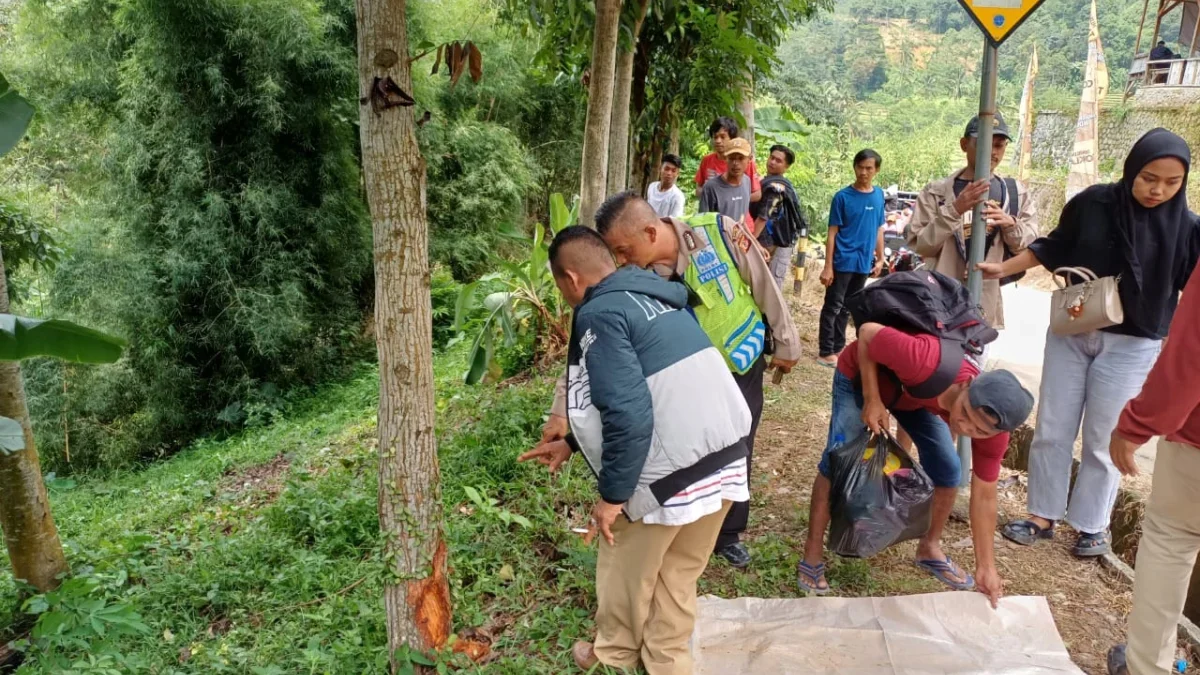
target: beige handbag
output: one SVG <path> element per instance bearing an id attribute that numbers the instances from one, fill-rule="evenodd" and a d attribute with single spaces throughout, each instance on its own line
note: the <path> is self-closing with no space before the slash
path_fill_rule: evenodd
<path id="1" fill-rule="evenodd" d="M 1123 307 L 1118 292 L 1120 276 L 1099 278 L 1089 268 L 1064 267 L 1054 270 L 1054 279 L 1059 288 L 1052 293 L 1050 327 L 1056 335 L 1065 336 L 1078 334 L 1110 327 L 1122 323 L 1124 319 Z M 1067 286 L 1071 276 L 1083 279 L 1082 283 Z"/>

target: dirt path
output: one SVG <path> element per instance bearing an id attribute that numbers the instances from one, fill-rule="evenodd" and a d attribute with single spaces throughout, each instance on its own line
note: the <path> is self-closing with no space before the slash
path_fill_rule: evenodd
<path id="1" fill-rule="evenodd" d="M 757 561 L 748 572 L 735 572 L 724 566 L 714 566 L 705 578 L 715 591 L 731 588 L 746 594 L 794 597 L 798 594 L 792 573 L 804 539 L 811 485 L 827 431 L 830 372 L 809 358 L 779 386 L 768 385 L 767 403 L 756 445 L 750 544 Z M 997 560 L 1008 594 L 1047 596 L 1062 637 L 1075 662 L 1088 673 L 1105 674 L 1105 654 L 1112 644 L 1124 641 L 1125 617 L 1131 604 L 1131 589 L 1120 578 L 1097 563 L 1077 560 L 1068 551 L 1070 535 L 1063 531 L 1056 542 L 1031 548 L 1014 546 L 998 537 Z M 848 596 L 935 592 L 945 588 L 914 567 L 915 542 L 906 542 L 867 561 L 831 558 L 829 577 L 836 593 Z M 964 569 L 973 569 L 974 563 L 968 524 L 951 520 L 943 540 L 947 551 Z M 792 299 L 798 324 L 809 352 L 815 352 L 818 299 L 814 289 L 807 289 L 801 303 Z M 1000 522 L 1024 513 L 1024 479 L 1005 470 L 1000 498 Z"/>

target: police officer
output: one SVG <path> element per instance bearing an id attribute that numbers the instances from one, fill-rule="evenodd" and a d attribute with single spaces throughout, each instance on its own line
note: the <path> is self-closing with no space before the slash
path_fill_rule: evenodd
<path id="1" fill-rule="evenodd" d="M 753 421 L 747 443 L 751 451 L 762 411 L 764 373 L 770 367 L 787 374 L 800 358 L 800 340 L 785 301 L 759 244 L 743 225 L 714 213 L 700 214 L 689 219 L 659 218 L 648 203 L 634 193 L 622 193 L 608 199 L 596 212 L 596 226 L 620 263 L 652 269 L 662 277 L 680 279 L 694 295 L 691 305 L 698 322 L 724 356 L 752 413 Z M 749 502 L 731 508 L 716 544 L 716 552 L 737 568 L 747 567 L 751 555 L 739 539 L 748 522 Z M 544 441 L 565 435 L 565 393 L 560 381 L 551 417 L 543 431 Z M 747 463 L 748 474 L 751 467 L 752 454 Z"/>

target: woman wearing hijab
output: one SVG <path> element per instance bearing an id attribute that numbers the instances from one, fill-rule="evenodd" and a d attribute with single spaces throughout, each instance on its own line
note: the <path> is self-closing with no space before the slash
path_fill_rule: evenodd
<path id="1" fill-rule="evenodd" d="M 1024 546 L 1052 537 L 1057 520 L 1064 519 L 1079 535 L 1072 552 L 1079 557 L 1101 556 L 1110 550 L 1108 525 L 1121 478 L 1108 453 L 1110 437 L 1126 402 L 1137 395 L 1159 352 L 1183 288 L 1200 255 L 1200 222 L 1187 208 L 1186 187 L 1191 155 L 1186 141 L 1166 129 L 1156 129 L 1141 137 L 1127 157 L 1121 182 L 1091 186 L 1066 203 L 1056 229 L 1004 263 L 980 263 L 985 279 L 1003 278 L 1039 265 L 1053 271 L 1062 267 L 1085 267 L 1100 277 L 1119 276 L 1119 295 L 1124 311 L 1124 323 L 1107 328 L 1071 336 L 1047 335 L 1035 433 L 1029 457 L 1028 518 L 1011 522 L 1002 529 L 1003 536 Z M 1073 448 L 1083 422 L 1083 445 L 1080 470 L 1068 500 Z"/>

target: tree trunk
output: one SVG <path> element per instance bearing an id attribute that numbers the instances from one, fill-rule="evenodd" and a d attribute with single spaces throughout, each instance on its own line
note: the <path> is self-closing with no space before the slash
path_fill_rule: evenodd
<path id="1" fill-rule="evenodd" d="M 581 169 L 581 196 L 579 222 L 591 226 L 596 209 L 606 197 L 609 137 L 610 133 L 617 40 L 622 0 L 595 0 L 596 12 L 590 73 L 589 96 L 584 138 Z"/>
<path id="2" fill-rule="evenodd" d="M 651 182 L 658 181 L 662 164 L 663 152 L 663 139 L 661 134 L 657 134 L 652 144 L 650 158 L 651 171 L 650 172 Z M 683 184 L 687 184 L 685 179 Z M 682 175 L 681 178 L 687 178 Z"/>
<path id="3" fill-rule="evenodd" d="M 663 131 L 668 126 L 670 119 L 670 103 L 664 100 L 661 106 L 655 124 L 648 155 L 647 185 L 652 182 L 659 180 L 659 176 L 664 152 L 664 145 L 667 139 Z M 681 171 L 680 179 L 684 185 L 688 184 L 685 173 Z"/>
<path id="4" fill-rule="evenodd" d="M 647 131 L 644 127 L 644 115 L 646 108 L 646 80 L 648 76 L 650 62 L 649 47 L 647 42 L 639 40 L 635 55 L 632 76 L 630 104 L 631 108 L 630 119 L 630 188 L 645 197 L 649 183 L 648 150 L 645 142 Z"/>
<path id="5" fill-rule="evenodd" d="M 614 85 L 612 114 L 610 122 L 610 141 L 608 149 L 607 190 L 608 194 L 615 194 L 626 189 L 629 163 L 630 125 L 630 100 L 634 52 L 630 51 L 618 50 L 616 61 L 616 80 Z"/>
<path id="6" fill-rule="evenodd" d="M 647 194 L 648 184 L 648 176 L 645 166 L 648 160 L 645 154 L 639 151 L 635 151 L 631 153 L 631 180 L 630 189 L 644 198 Z"/>
<path id="7" fill-rule="evenodd" d="M 680 151 L 680 129 L 678 119 L 674 119 L 673 118 L 669 136 L 668 151 L 669 152 L 678 156 Z"/>
<path id="8" fill-rule="evenodd" d="M 738 109 L 744 120 L 741 130 L 740 136 L 748 141 L 753 155 L 755 142 L 754 125 L 754 88 L 752 76 L 748 73 L 743 81 L 740 91 L 740 98 Z"/>
<path id="9" fill-rule="evenodd" d="M 637 5 L 637 14 L 631 33 L 634 38 L 629 50 L 618 49 L 615 61 L 615 78 L 610 134 L 607 181 L 607 194 L 615 194 L 624 190 L 628 187 L 630 162 L 630 124 L 631 92 L 633 84 L 635 61 L 638 51 L 638 40 L 649 0 L 638 0 Z"/>
<path id="10" fill-rule="evenodd" d="M 413 107 L 390 106 L 389 97 L 371 95 L 376 78 L 391 79 L 404 92 L 412 92 L 406 25 L 405 0 L 357 0 L 357 29 L 360 92 L 372 98 L 360 106 L 360 139 L 367 198 L 373 224 L 375 272 L 375 325 L 380 376 L 378 509 L 392 574 L 385 589 L 389 652 L 396 671 L 395 651 L 401 644 L 422 652 L 443 647 L 450 633 L 450 596 L 447 578 L 447 549 L 443 538 L 440 484 L 434 427 L 434 398 L 427 228 L 425 206 L 425 165 L 416 140 Z"/>
<path id="11" fill-rule="evenodd" d="M 14 578 L 23 580 L 42 592 L 52 590 L 60 584 L 60 577 L 69 571 L 50 509 L 29 417 L 21 371 L 18 362 L 0 360 L 0 415 L 18 421 L 24 431 L 25 449 L 9 453 L 0 449 L 0 527 L 3 531 Z M 0 256 L 0 313 L 9 313 L 6 276 Z"/>

